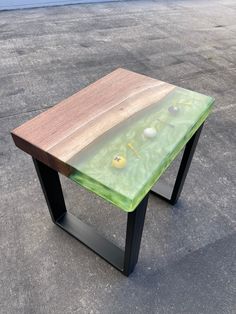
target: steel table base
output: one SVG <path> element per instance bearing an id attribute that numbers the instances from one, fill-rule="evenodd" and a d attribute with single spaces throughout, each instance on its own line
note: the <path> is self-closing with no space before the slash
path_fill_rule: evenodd
<path id="1" fill-rule="evenodd" d="M 125 275 L 128 276 L 132 273 L 138 260 L 139 253 L 143 229 L 148 200 L 148 193 L 133 212 L 128 213 L 127 219 L 126 238 L 124 251 L 111 242 L 100 235 L 90 226 L 80 220 L 67 211 L 59 178 L 58 172 L 54 170 L 38 160 L 33 158 L 34 163 L 49 210 L 53 222 L 71 235 L 80 241 Z M 157 185 L 152 188 L 151 192 L 172 204 L 176 203 L 180 195 L 200 134 L 202 125 L 192 137 L 186 145 L 172 193 L 165 186 L 161 186 L 161 190 L 157 190 Z"/>

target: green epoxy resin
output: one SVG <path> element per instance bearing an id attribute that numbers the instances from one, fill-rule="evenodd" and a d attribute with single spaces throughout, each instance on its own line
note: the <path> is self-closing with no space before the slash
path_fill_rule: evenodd
<path id="1" fill-rule="evenodd" d="M 176 87 L 169 95 L 159 102 L 148 107 L 117 126 L 99 138 L 84 150 L 73 157 L 68 163 L 73 167 L 74 171 L 70 176 L 71 179 L 112 203 L 127 212 L 133 211 L 139 203 L 156 182 L 161 175 L 168 167 L 187 142 L 204 121 L 210 113 L 213 102 L 213 98 L 191 91 Z M 114 156 L 121 156 L 125 158 L 126 164 L 124 168 L 116 169 L 112 163 Z M 148 127 L 156 131 L 156 136 L 149 138 L 145 137 L 144 132 Z"/>

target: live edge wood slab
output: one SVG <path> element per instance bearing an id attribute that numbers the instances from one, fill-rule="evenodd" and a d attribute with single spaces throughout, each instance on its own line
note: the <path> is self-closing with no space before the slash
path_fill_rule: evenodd
<path id="1" fill-rule="evenodd" d="M 15 143 L 19 148 L 60 173 L 70 177 L 75 181 L 127 211 L 132 211 L 150 187 L 159 177 L 197 129 L 204 121 L 209 113 L 214 100 L 210 97 L 175 87 L 175 86 L 146 76 L 123 69 L 118 69 L 104 77 L 15 129 L 11 133 Z M 141 172 L 146 172 L 145 176 L 136 187 L 129 182 L 131 173 L 127 172 L 127 179 L 124 172 L 112 172 L 111 161 L 114 156 L 108 156 L 109 153 L 115 153 L 112 149 L 106 153 L 103 157 L 92 162 L 103 172 L 90 174 L 88 168 L 90 156 L 84 152 L 88 151 L 94 155 L 104 146 L 110 146 L 111 136 L 115 136 L 113 143 L 117 143 L 116 153 L 122 152 L 125 158 L 133 159 L 129 164 L 136 163 Z M 149 147 L 133 137 L 127 138 L 127 143 L 118 143 L 118 139 L 124 137 L 124 132 L 127 128 L 127 120 L 130 127 L 138 134 L 144 124 L 149 121 L 146 127 L 155 126 L 163 140 Z M 142 156 L 142 147 L 156 155 L 156 166 L 148 170 L 145 165 L 149 157 Z M 171 106 L 179 106 L 183 113 L 176 117 L 175 113 L 167 110 Z M 162 126 L 167 126 L 167 131 L 163 130 L 154 124 L 149 117 L 154 117 L 156 113 L 160 114 L 155 120 Z M 133 189 L 127 192 L 126 182 Z M 117 186 L 118 179 L 124 182 Z M 175 129 L 173 135 L 171 129 L 168 125 Z M 80 156 L 84 164 L 80 166 Z M 171 117 L 166 117 L 166 111 Z M 84 160 L 89 160 L 86 166 Z M 104 178 L 109 174 L 109 180 Z M 119 202 L 115 195 L 119 196 Z M 157 145 L 159 150 L 155 151 Z M 95 185 L 91 184 L 92 180 Z"/>
<path id="2" fill-rule="evenodd" d="M 15 129 L 11 133 L 15 143 L 18 147 L 32 156 L 65 175 L 69 174 L 71 170 L 67 162 L 72 157 L 101 135 L 130 116 L 162 98 L 172 90 L 175 86 L 133 72 L 122 69 L 118 69 L 102 78 L 68 98 Z"/>

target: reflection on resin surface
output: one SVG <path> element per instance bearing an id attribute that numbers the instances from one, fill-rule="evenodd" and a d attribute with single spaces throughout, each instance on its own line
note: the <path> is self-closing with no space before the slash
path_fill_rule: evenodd
<path id="1" fill-rule="evenodd" d="M 213 102 L 213 98 L 180 88 L 176 88 L 159 102 L 151 105 L 135 114 L 97 139 L 91 144 L 68 161 L 68 164 L 73 167 L 74 171 L 70 176 L 71 179 L 91 190 L 116 205 L 127 211 L 132 211 L 150 189 L 195 132 L 208 116 Z"/>

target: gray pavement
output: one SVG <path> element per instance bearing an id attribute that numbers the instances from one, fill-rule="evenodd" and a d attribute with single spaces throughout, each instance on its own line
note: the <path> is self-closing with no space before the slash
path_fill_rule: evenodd
<path id="1" fill-rule="evenodd" d="M 208 313 L 221 314 L 236 313 L 236 226 L 235 173 L 236 149 L 235 130 L 236 108 L 236 4 L 234 0 L 191 1 L 142 1 L 70 6 L 5 12 L 0 13 L 0 219 L 0 313 L 6 314 L 37 313 L 116 313 L 195 314 Z M 126 278 L 74 239 L 52 224 L 30 157 L 15 147 L 9 134 L 10 130 L 117 67 L 123 67 L 213 96 L 216 100 L 214 109 L 204 128 L 181 198 L 176 206 L 171 206 L 151 195 L 145 224 L 139 262 L 134 273 Z M 125 232 L 125 214 L 62 177 L 68 209 L 85 221 L 96 226 L 99 231 L 123 247 Z M 164 180 L 171 181 L 178 166 L 176 162 L 166 174 Z"/>

